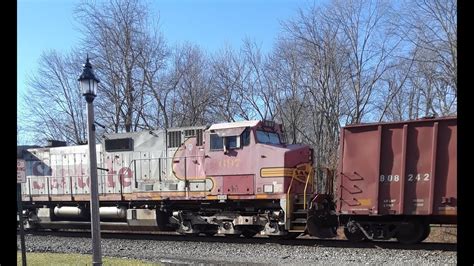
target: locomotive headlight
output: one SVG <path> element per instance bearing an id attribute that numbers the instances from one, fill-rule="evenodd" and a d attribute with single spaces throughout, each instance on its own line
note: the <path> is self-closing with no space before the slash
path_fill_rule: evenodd
<path id="1" fill-rule="evenodd" d="M 266 127 L 270 128 L 274 128 L 275 124 L 275 122 L 273 121 L 268 120 L 264 120 L 263 122 L 263 126 Z"/>

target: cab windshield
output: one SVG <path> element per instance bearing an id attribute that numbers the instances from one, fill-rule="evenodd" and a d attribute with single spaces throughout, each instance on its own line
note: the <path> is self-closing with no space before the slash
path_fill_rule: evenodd
<path id="1" fill-rule="evenodd" d="M 255 131 L 257 132 L 256 137 L 257 135 L 257 140 L 259 143 L 270 144 L 281 144 L 280 139 L 278 134 L 274 132 L 268 132 L 260 130 Z"/>

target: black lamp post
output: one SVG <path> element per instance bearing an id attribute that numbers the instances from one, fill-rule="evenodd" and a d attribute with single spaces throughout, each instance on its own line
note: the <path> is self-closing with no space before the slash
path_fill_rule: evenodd
<path id="1" fill-rule="evenodd" d="M 102 265 L 101 244 L 100 228 L 99 205 L 98 187 L 97 166 L 96 152 L 95 135 L 94 117 L 93 102 L 96 96 L 99 81 L 95 76 L 87 55 L 86 63 L 84 64 L 83 71 L 78 80 L 80 84 L 82 92 L 87 102 L 88 120 L 88 136 L 89 158 L 89 175 L 91 179 L 90 186 L 91 222 L 92 242 L 93 254 L 93 265 Z"/>

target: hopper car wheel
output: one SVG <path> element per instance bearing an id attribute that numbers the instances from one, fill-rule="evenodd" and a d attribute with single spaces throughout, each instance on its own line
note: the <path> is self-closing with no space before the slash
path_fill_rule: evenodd
<path id="1" fill-rule="evenodd" d="M 349 227 L 345 226 L 347 227 L 344 227 L 344 234 L 347 239 L 352 242 L 360 242 L 364 240 L 365 240 L 365 236 L 363 232 L 358 228 L 354 226 Z"/>
<path id="2" fill-rule="evenodd" d="M 216 233 L 217 232 L 205 232 L 205 234 L 204 232 L 205 236 L 210 237 L 214 236 Z"/>
<path id="3" fill-rule="evenodd" d="M 426 229 L 426 227 L 422 222 L 415 220 L 400 225 L 399 230 L 396 236 L 397 240 L 402 244 L 413 244 L 418 243 L 422 241 L 427 237 L 427 233 L 429 234 Z"/>
<path id="4" fill-rule="evenodd" d="M 423 229 L 424 230 L 423 233 L 424 233 L 422 239 L 419 241 L 421 242 L 425 240 L 429 235 L 431 231 L 431 228 L 429 223 L 425 223 L 427 224 L 424 224 Z"/>

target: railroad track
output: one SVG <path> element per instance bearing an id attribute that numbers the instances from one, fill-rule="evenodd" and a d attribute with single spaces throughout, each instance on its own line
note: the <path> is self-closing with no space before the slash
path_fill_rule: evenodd
<path id="1" fill-rule="evenodd" d="M 418 244 L 408 245 L 402 245 L 395 241 L 351 242 L 344 239 L 320 239 L 313 237 L 305 236 L 301 236 L 295 239 L 287 240 L 262 236 L 257 236 L 252 238 L 236 237 L 227 237 L 222 235 L 208 236 L 190 236 L 182 235 L 172 232 L 140 231 L 123 231 L 101 230 L 101 237 L 104 239 L 124 239 L 139 240 L 162 241 L 177 241 L 200 242 L 242 243 L 245 244 L 251 243 L 262 244 L 273 244 L 297 246 L 312 246 L 325 247 L 348 248 L 387 249 L 416 250 L 428 250 L 451 251 L 457 251 L 457 243 L 445 243 L 423 242 Z M 84 230 L 63 230 L 59 231 L 41 230 L 36 231 L 28 231 L 24 233 L 27 235 L 35 235 L 65 237 L 74 237 L 79 238 L 90 237 L 90 231 Z"/>

